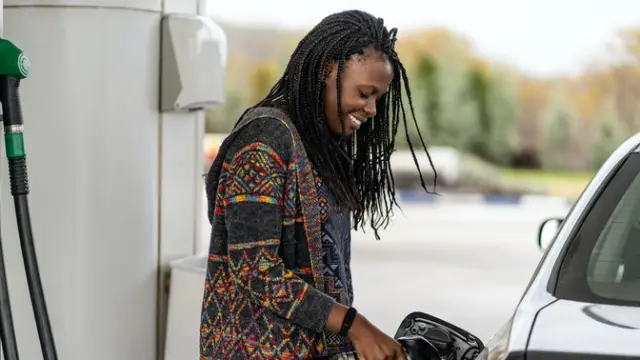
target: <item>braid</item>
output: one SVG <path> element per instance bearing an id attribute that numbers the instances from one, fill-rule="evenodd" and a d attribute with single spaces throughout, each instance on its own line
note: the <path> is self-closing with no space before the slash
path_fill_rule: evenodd
<path id="1" fill-rule="evenodd" d="M 404 124 L 406 138 L 419 174 L 423 189 L 427 190 L 407 127 L 407 116 L 401 93 L 406 93 L 413 122 L 418 129 L 407 73 L 396 52 L 397 29 L 387 30 L 383 20 L 361 11 L 352 10 L 338 13 L 326 17 L 301 40 L 294 51 L 284 73 L 267 95 L 257 106 L 281 107 L 287 111 L 299 132 L 311 162 L 339 204 L 347 207 L 353 211 L 356 229 L 364 224 L 367 218 L 378 239 L 378 229 L 388 225 L 396 200 L 393 175 L 390 163 L 390 157 L 395 147 L 395 141 L 401 119 Z M 344 125 L 345 117 L 341 102 L 341 78 L 347 60 L 354 55 L 364 55 L 364 50 L 371 46 L 385 55 L 392 64 L 394 75 L 389 91 L 381 97 L 377 104 L 377 113 L 374 119 L 363 124 L 353 136 L 332 137 L 324 119 L 323 92 L 331 63 L 337 63 L 337 88 L 338 110 L 340 121 Z M 434 188 L 437 181 L 437 174 L 421 134 L 418 128 L 419 138 L 434 172 Z"/>

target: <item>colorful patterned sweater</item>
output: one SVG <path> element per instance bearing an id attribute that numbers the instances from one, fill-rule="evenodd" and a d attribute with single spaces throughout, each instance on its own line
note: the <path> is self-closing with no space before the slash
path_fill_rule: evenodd
<path id="1" fill-rule="evenodd" d="M 350 214 L 336 206 L 333 197 L 313 171 L 295 127 L 281 110 L 261 108 L 250 111 L 223 143 L 207 177 L 207 192 L 212 230 L 201 323 L 201 360 L 228 359 L 305 359 L 343 352 L 351 349 L 348 340 L 323 330 L 332 305 L 337 301 L 349 306 L 353 300 L 350 270 Z"/>

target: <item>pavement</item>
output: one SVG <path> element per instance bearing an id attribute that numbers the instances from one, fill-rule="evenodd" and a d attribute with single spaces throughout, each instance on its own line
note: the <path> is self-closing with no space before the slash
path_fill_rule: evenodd
<path id="1" fill-rule="evenodd" d="M 355 306 L 375 324 L 388 333 L 394 333 L 404 316 L 413 311 L 422 311 L 441 318 L 468 330 L 485 341 L 498 330 L 514 310 L 542 254 L 536 244 L 537 229 L 541 221 L 548 217 L 565 215 L 570 207 L 564 202 L 550 202 L 546 204 L 542 201 L 538 204 L 520 205 L 491 205 L 484 203 L 425 205 L 407 204 L 403 206 L 404 216 L 398 214 L 393 222 L 381 235 L 382 239 L 377 242 L 370 231 L 354 233 L 352 270 L 354 275 Z"/>

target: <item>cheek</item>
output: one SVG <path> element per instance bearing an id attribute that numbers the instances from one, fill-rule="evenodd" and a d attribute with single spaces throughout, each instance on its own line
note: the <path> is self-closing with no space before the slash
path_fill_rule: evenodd
<path id="1" fill-rule="evenodd" d="M 323 99 L 325 106 L 325 107 L 330 106 L 335 107 L 336 105 L 336 96 L 335 83 L 333 86 L 329 84 L 328 83 L 325 87 L 324 92 Z"/>
<path id="2" fill-rule="evenodd" d="M 328 124 L 330 129 L 335 130 L 340 128 L 340 121 L 338 116 L 337 99 L 337 92 L 335 88 L 335 83 L 328 82 L 324 89 L 323 102 L 323 109 L 325 118 Z"/>
<path id="3" fill-rule="evenodd" d="M 359 91 L 354 91 L 354 93 L 348 93 L 342 94 L 342 107 L 345 114 L 347 113 L 360 111 L 366 107 L 369 101 L 369 100 L 365 99 L 361 96 Z"/>
<path id="4" fill-rule="evenodd" d="M 368 101 L 367 99 L 362 97 L 360 91 L 356 86 L 349 83 L 346 83 L 343 88 L 341 93 L 340 100 L 343 113 L 345 114 L 362 111 L 367 105 Z M 337 113 L 337 99 L 333 99 L 335 106 Z M 337 94 L 333 95 L 337 97 Z"/>
<path id="5" fill-rule="evenodd" d="M 346 113 L 362 108 L 367 103 L 360 96 L 358 91 L 354 87 L 349 85 L 349 82 L 343 80 L 342 89 L 340 96 L 341 109 Z M 337 120 L 339 123 L 338 110 L 338 99 L 337 84 L 335 79 L 329 79 L 325 85 L 323 98 L 324 104 L 325 116 L 331 120 Z"/>
<path id="6" fill-rule="evenodd" d="M 324 91 L 323 98 L 325 117 L 330 117 L 332 112 L 337 108 L 337 100 L 336 96 L 335 83 L 331 84 L 330 82 L 326 84 Z"/>

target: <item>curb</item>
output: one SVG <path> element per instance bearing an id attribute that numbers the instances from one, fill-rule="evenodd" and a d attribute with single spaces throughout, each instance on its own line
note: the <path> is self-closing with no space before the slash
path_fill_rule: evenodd
<path id="1" fill-rule="evenodd" d="M 536 195 L 512 195 L 490 194 L 446 194 L 438 195 L 428 194 L 421 190 L 399 191 L 399 200 L 408 204 L 427 204 L 432 205 L 455 204 L 473 204 L 531 206 L 572 206 L 576 200 L 559 197 L 555 197 Z"/>

